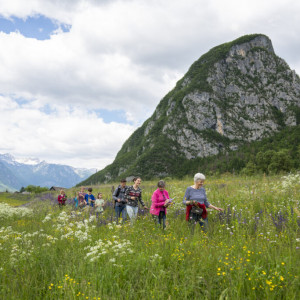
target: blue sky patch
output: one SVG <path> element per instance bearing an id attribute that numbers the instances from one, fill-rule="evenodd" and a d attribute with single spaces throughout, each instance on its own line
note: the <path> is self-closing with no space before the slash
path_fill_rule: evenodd
<path id="1" fill-rule="evenodd" d="M 48 104 L 44 105 L 40 110 L 42 112 L 48 115 L 52 115 L 50 114 L 56 111 L 52 108 L 50 108 L 52 107 Z"/>
<path id="2" fill-rule="evenodd" d="M 21 106 L 30 102 L 31 101 L 23 98 L 14 98 L 13 100 L 20 106 Z"/>
<path id="3" fill-rule="evenodd" d="M 61 24 L 53 20 L 41 15 L 38 15 L 24 19 L 14 17 L 9 18 L 11 19 L 7 19 L 0 16 L 0 31 L 7 33 L 7 34 L 18 31 L 26 37 L 41 40 L 49 39 L 51 34 L 56 30 L 60 28 L 64 32 L 68 32 L 71 26 L 66 24 Z"/>
<path id="4" fill-rule="evenodd" d="M 126 118 L 126 112 L 123 110 L 113 110 L 99 109 L 94 111 L 92 111 L 96 113 L 98 117 L 102 118 L 105 123 L 115 122 L 120 123 L 126 124 L 130 124 L 133 122 L 128 121 Z"/>

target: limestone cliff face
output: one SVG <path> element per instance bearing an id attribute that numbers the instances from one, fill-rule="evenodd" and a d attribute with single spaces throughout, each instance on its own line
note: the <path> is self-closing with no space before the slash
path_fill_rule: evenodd
<path id="1" fill-rule="evenodd" d="M 197 157 L 204 157 L 216 154 L 222 151 L 235 150 L 243 143 L 258 140 L 280 130 L 285 126 L 291 126 L 296 125 L 296 112 L 300 105 L 300 80 L 298 75 L 290 69 L 286 62 L 275 54 L 271 41 L 267 36 L 256 34 L 242 37 L 234 41 L 213 48 L 192 65 L 184 77 L 179 81 L 174 89 L 163 98 L 152 116 L 126 141 L 113 163 L 98 174 L 100 181 L 106 177 L 113 178 L 134 174 L 154 176 L 171 175 L 175 163 L 174 158 L 180 161 Z"/>
<path id="2" fill-rule="evenodd" d="M 241 44 L 232 46 L 224 58 L 214 63 L 206 79 L 212 91 L 201 91 L 201 86 L 194 89 L 184 96 L 182 100 L 183 110 L 168 122 L 163 126 L 163 133 L 180 145 L 181 150 L 187 158 L 216 154 L 224 145 L 202 134 L 201 131 L 209 129 L 215 131 L 222 136 L 228 138 L 228 146 L 234 150 L 240 142 L 257 140 L 279 129 L 284 125 L 291 126 L 296 125 L 296 119 L 292 107 L 300 105 L 300 80 L 294 71 L 290 70 L 285 61 L 275 55 L 271 41 L 265 36 L 259 35 L 252 40 Z M 191 81 L 188 73 L 184 78 L 183 85 L 185 89 Z M 187 122 L 178 128 L 178 119 L 186 119 Z M 169 107 L 174 107 L 175 103 L 170 100 Z"/>

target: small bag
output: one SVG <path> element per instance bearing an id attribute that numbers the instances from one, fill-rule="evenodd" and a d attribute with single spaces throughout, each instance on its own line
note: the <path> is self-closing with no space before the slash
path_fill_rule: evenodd
<path id="1" fill-rule="evenodd" d="M 198 215 L 202 215 L 203 211 L 203 209 L 197 206 L 192 206 L 191 213 L 197 214 Z"/>

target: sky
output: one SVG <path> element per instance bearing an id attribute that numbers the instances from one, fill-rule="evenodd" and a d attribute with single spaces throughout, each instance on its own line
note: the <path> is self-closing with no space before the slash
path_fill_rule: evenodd
<path id="1" fill-rule="evenodd" d="M 17 157 L 34 157 L 50 162 L 80 167 L 101 169 L 112 162 L 124 142 L 153 112 L 158 103 L 186 72 L 192 63 L 214 46 L 233 40 L 245 34 L 262 33 L 271 38 L 275 52 L 300 74 L 300 1 L 292 0 L 281 1 L 275 0 L 163 0 L 8 0 L 0 0 L 0 153 L 9 153 Z"/>

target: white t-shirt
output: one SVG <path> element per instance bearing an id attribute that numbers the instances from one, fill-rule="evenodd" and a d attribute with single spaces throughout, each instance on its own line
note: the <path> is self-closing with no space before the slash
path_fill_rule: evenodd
<path id="1" fill-rule="evenodd" d="M 103 212 L 103 208 L 102 206 L 104 203 L 104 199 L 96 199 L 95 202 L 95 207 L 96 207 L 95 211 L 98 212 Z"/>

